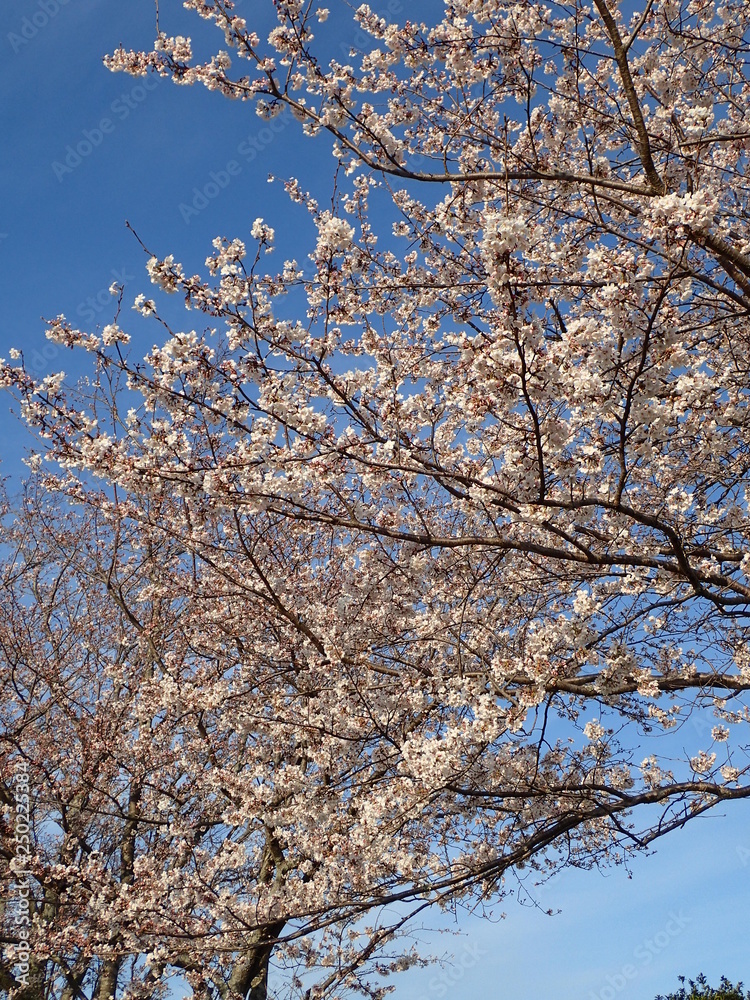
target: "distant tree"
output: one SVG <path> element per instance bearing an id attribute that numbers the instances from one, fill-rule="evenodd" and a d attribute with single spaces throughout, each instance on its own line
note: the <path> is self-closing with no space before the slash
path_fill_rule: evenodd
<path id="1" fill-rule="evenodd" d="M 169 993 L 178 974 L 199 997 L 264 999 L 271 966 L 277 995 L 336 997 L 349 988 L 379 999 L 386 975 L 420 960 L 404 936 L 408 919 L 430 906 L 493 905 L 515 877 L 542 880 L 561 867 L 617 863 L 720 803 L 750 797 L 747 748 L 750 588 L 750 205 L 748 197 L 750 5 L 732 0 L 648 0 L 638 12 L 600 0 L 550 5 L 529 0 L 457 0 L 427 23 L 389 24 L 369 8 L 338 4 L 335 17 L 297 0 L 275 0 L 276 25 L 265 40 L 225 0 L 190 0 L 184 5 L 218 27 L 241 68 L 225 52 L 195 63 L 189 40 L 160 33 L 153 53 L 117 51 L 108 64 L 140 75 L 151 71 L 253 103 L 262 118 L 291 112 L 305 133 L 330 135 L 336 159 L 327 208 L 293 178 L 286 191 L 316 234 L 268 272 L 274 229 L 258 218 L 246 238 L 216 238 L 204 275 L 187 275 L 171 255 L 147 255 L 153 284 L 182 296 L 205 330 L 177 329 L 161 299 L 136 298 L 135 309 L 161 323 L 160 341 L 144 360 L 128 357 L 125 318 L 88 333 L 57 317 L 49 338 L 91 356 L 89 381 L 68 387 L 62 374 L 37 380 L 15 356 L 1 370 L 45 450 L 27 504 L 8 525 L 2 581 L 4 898 L 13 898 L 12 768 L 25 761 L 30 781 L 33 982 L 18 980 L 23 940 L 5 908 L 3 985 L 22 1000 L 155 997 Z M 334 59 L 348 30 L 358 51 Z M 68 497 L 67 513 L 48 498 Z"/>
<path id="2" fill-rule="evenodd" d="M 655 1000 L 750 1000 L 750 991 L 744 991 L 742 981 L 734 985 L 723 975 L 717 988 L 709 986 L 704 975 L 700 973 L 695 980 L 687 979 L 687 988 L 685 984 L 685 977 L 678 977 L 679 981 L 683 984 L 679 990 L 665 996 L 659 995 Z"/>

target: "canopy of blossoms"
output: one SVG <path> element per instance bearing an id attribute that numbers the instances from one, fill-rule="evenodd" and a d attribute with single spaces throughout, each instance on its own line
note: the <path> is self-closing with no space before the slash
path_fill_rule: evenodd
<path id="1" fill-rule="evenodd" d="M 278 25 L 264 38 L 224 0 L 183 5 L 220 29 L 224 47 L 204 63 L 193 59 L 190 39 L 159 33 L 153 53 L 116 51 L 110 69 L 164 76 L 252 104 L 261 118 L 293 113 L 302 132 L 330 136 L 333 198 L 324 208 L 299 178 L 286 181 L 292 211 L 312 219 L 318 239 L 280 260 L 271 218 L 215 240 L 203 273 L 188 275 L 172 254 L 146 252 L 154 297 L 128 303 L 162 330 L 146 359 L 128 356 L 128 314 L 93 332 L 53 319 L 48 337 L 91 357 L 91 380 L 79 388 L 54 375 L 36 382 L 17 351 L 1 370 L 43 446 L 32 490 L 13 523 L 2 579 L 3 729 L 8 775 L 17 756 L 28 762 L 37 809 L 30 866 L 34 888 L 33 973 L 54 997 L 156 997 L 179 972 L 198 996 L 264 998 L 270 955 L 289 995 L 339 996 L 349 988 L 380 997 L 385 975 L 421 960 L 404 936 L 406 918 L 426 907 L 498 900 L 511 878 L 542 879 L 561 866 L 616 862 L 720 802 L 750 795 L 746 746 L 750 580 L 750 208 L 745 174 L 750 146 L 750 7 L 742 2 L 659 0 L 620 10 L 609 0 L 564 4 L 509 0 L 457 0 L 430 23 L 389 23 L 363 4 L 350 28 L 367 40 L 343 62 L 329 57 L 349 9 L 275 0 Z M 2 981 L 12 989 L 19 942 L 9 935 Z M 185 298 L 185 328 L 175 328 L 163 292 Z M 67 512 L 43 494 L 65 494 Z"/>

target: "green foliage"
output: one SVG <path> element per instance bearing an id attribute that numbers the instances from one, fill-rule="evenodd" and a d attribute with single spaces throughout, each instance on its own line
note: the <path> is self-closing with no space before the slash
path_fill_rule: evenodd
<path id="1" fill-rule="evenodd" d="M 701 974 L 694 980 L 688 979 L 685 986 L 685 977 L 678 977 L 682 985 L 679 990 L 666 996 L 659 995 L 655 1000 L 750 1000 L 750 990 L 744 991 L 742 981 L 734 985 L 723 975 L 718 988 L 713 987 L 708 985 L 705 975 Z"/>

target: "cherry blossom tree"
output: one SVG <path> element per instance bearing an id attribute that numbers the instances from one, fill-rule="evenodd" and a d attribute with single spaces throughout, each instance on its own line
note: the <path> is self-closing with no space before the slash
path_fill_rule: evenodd
<path id="1" fill-rule="evenodd" d="M 159 344 L 142 360 L 130 358 L 121 287 L 114 322 L 97 331 L 76 330 L 62 315 L 49 323 L 50 339 L 91 356 L 92 378 L 79 388 L 57 375 L 35 381 L 17 351 L 2 371 L 41 443 L 34 488 L 68 497 L 69 511 L 49 510 L 37 492 L 9 529 L 15 547 L 4 568 L 7 762 L 28 761 L 36 813 L 33 854 L 35 987 L 13 979 L 19 943 L 8 930 L 3 983 L 22 997 L 157 997 L 179 975 L 196 996 L 264 998 L 272 962 L 279 996 L 383 995 L 385 976 L 420 960 L 404 934 L 423 908 L 492 905 L 520 878 L 529 889 L 561 867 L 616 863 L 720 803 L 750 796 L 746 746 L 750 572 L 748 361 L 750 354 L 750 211 L 745 177 L 750 141 L 750 7 L 738 1 L 668 0 L 619 9 L 611 0 L 559 4 L 512 0 L 456 0 L 430 23 L 391 23 L 364 5 L 353 14 L 354 45 L 342 63 L 340 38 L 351 9 L 275 0 L 277 26 L 264 38 L 224 0 L 183 4 L 222 32 L 226 48 L 200 63 L 186 38 L 159 31 L 153 53 L 117 50 L 108 67 L 203 86 L 252 105 L 261 118 L 292 113 L 307 136 L 328 136 L 333 154 L 328 208 L 303 176 L 284 182 L 294 210 L 316 236 L 273 267 L 274 219 L 216 239 L 203 275 L 188 275 L 173 256 L 146 251 L 155 298 L 138 295 L 133 308 L 163 327 Z M 166 293 L 179 293 L 208 326 L 202 333 L 176 326 Z"/>
<path id="2" fill-rule="evenodd" d="M 3 857 L 6 886 L 24 869 L 36 889 L 31 898 L 31 961 L 19 972 L 20 934 L 13 906 L 7 907 L 2 987 L 23 998 L 116 995 L 118 981 L 128 997 L 168 996 L 169 974 L 179 970 L 196 995 L 265 995 L 269 954 L 287 923 L 295 921 L 279 959 L 309 969 L 322 964 L 328 984 L 359 975 L 377 949 L 382 972 L 389 964 L 381 949 L 404 919 L 362 930 L 358 948 L 346 941 L 347 925 L 372 906 L 381 879 L 383 896 L 394 895 L 388 831 L 379 828 L 370 800 L 379 798 L 390 764 L 363 706 L 347 714 L 336 693 L 347 688 L 322 667 L 299 682 L 293 646 L 286 645 L 284 621 L 260 594 L 230 584 L 223 571 L 200 573 L 178 541 L 143 528 L 143 507 L 131 518 L 128 506 L 89 496 L 95 508 L 71 514 L 45 498 L 39 488 L 7 531 L 10 556 L 4 565 L 2 655 L 9 668 L 3 675 L 4 802 L 13 807 L 13 757 L 20 757 L 31 775 L 31 851 L 15 854 L 13 822 L 6 827 Z M 345 891 L 348 899 L 333 928 L 327 900 Z M 155 523 L 173 517 L 173 512 L 151 510 Z M 321 931 L 316 952 L 305 930 Z M 391 834 L 402 822 L 393 802 Z M 369 851 L 379 849 L 386 857 L 379 865 Z M 285 897 L 291 890 L 297 902 L 290 910 Z M 397 955 L 399 967 L 417 960 Z M 332 851 L 340 871 L 326 864 Z"/>

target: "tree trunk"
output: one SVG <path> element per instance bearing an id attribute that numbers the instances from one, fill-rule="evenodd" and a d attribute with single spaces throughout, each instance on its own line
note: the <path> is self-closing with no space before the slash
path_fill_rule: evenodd
<path id="1" fill-rule="evenodd" d="M 116 960 L 112 959 L 103 962 L 97 993 L 97 1000 L 107 1000 L 116 996 L 117 982 L 119 970 L 120 962 Z"/>
<path id="2" fill-rule="evenodd" d="M 246 1000 L 267 1000 L 268 992 L 268 974 L 270 959 L 276 939 L 284 927 L 284 920 L 258 932 L 258 943 L 252 947 L 246 955 L 236 966 L 229 983 L 230 989 L 236 992 Z"/>

